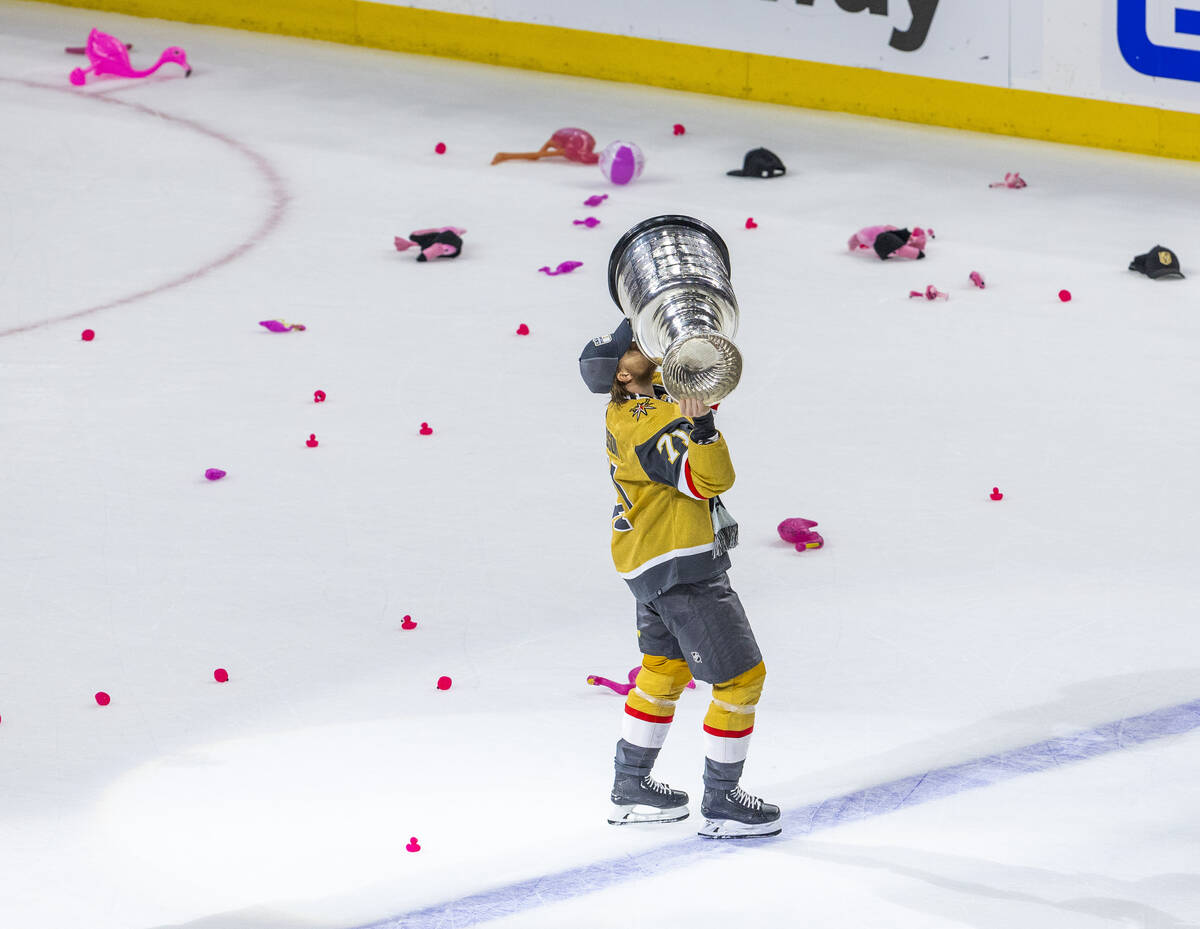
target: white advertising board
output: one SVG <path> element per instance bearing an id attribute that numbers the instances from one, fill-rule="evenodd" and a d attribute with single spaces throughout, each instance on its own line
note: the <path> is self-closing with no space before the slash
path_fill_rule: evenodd
<path id="1" fill-rule="evenodd" d="M 863 68 L 1195 112 L 1200 112 L 1200 0 L 610 0 L 584 3 L 559 0 L 375 0 L 389 4 Z"/>
<path id="2" fill-rule="evenodd" d="M 1101 86 L 1099 91 L 1103 98 L 1150 105 L 1196 113 L 1200 111 L 1200 0 L 1105 0 L 1103 7 L 1106 27 L 1099 52 L 1101 60 Z"/>
<path id="3" fill-rule="evenodd" d="M 383 0 L 387 3 L 523 22 L 790 58 L 996 85 L 1008 83 L 1009 2 L 969 4 L 956 0 L 698 0 L 610 0 L 589 3 L 531 0 Z"/>

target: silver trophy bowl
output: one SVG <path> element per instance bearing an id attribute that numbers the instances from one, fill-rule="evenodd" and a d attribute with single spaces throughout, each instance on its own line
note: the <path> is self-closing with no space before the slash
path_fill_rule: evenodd
<path id="1" fill-rule="evenodd" d="M 739 311 L 730 282 L 730 262 L 726 244 L 710 226 L 694 218 L 680 215 L 662 215 L 644 221 L 625 232 L 612 251 L 609 264 L 609 285 L 611 297 L 631 323 L 635 342 L 642 353 L 660 365 L 664 386 L 675 399 L 694 398 L 710 404 L 719 402 L 736 388 L 742 372 L 742 355 L 732 340 L 738 329 Z"/>

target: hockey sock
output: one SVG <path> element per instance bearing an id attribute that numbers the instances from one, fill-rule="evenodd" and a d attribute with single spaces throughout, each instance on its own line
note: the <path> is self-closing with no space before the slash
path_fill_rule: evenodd
<path id="1" fill-rule="evenodd" d="M 649 773 L 673 721 L 676 702 L 691 678 L 691 673 L 684 659 L 671 659 L 655 656 L 645 656 L 634 687 L 627 696 L 622 725 L 621 737 L 617 747 L 615 766 L 619 773 L 644 775 Z"/>
<path id="2" fill-rule="evenodd" d="M 727 790 L 737 785 L 748 752 L 749 738 L 754 728 L 755 708 L 761 694 L 765 677 L 765 665 L 761 662 L 754 667 L 726 682 L 713 685 L 712 700 L 704 720 L 706 755 L 704 782 L 706 788 Z"/>
<path id="3" fill-rule="evenodd" d="M 618 774 L 633 775 L 640 778 L 650 773 L 660 751 L 660 748 L 652 748 L 635 745 L 622 738 L 617 743 L 613 766 Z"/>

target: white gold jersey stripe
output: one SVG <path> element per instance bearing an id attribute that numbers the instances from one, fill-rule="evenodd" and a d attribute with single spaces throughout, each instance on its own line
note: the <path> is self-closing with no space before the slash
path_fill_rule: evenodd
<path id="1" fill-rule="evenodd" d="M 618 572 L 619 576 L 627 580 L 635 578 L 650 569 L 675 558 L 688 555 L 699 554 L 712 551 L 712 543 L 705 544 L 682 549 L 673 550 L 654 557 L 629 572 Z"/>

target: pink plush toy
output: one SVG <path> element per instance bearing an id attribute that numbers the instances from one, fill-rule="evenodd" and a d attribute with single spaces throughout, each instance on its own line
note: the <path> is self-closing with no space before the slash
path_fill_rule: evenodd
<path id="1" fill-rule="evenodd" d="M 820 534 L 812 530 L 818 523 L 812 520 L 801 518 L 790 518 L 782 521 L 777 527 L 780 538 L 784 541 L 793 544 L 796 550 L 801 552 L 811 549 L 818 549 L 823 547 L 824 541 Z"/>
<path id="2" fill-rule="evenodd" d="M 916 227 L 911 231 L 890 225 L 880 225 L 861 228 L 848 239 L 848 249 L 853 252 L 872 250 L 882 259 L 897 257 L 920 259 L 925 257 L 924 252 L 928 239 L 933 237 L 933 231 Z"/>
<path id="3" fill-rule="evenodd" d="M 1027 186 L 1027 182 L 1016 172 L 1006 172 L 1004 181 L 990 183 L 989 188 L 998 188 L 1002 187 L 1012 189 L 1020 189 Z"/>
<path id="4" fill-rule="evenodd" d="M 594 152 L 595 138 L 585 130 L 572 127 L 567 127 L 556 130 L 537 152 L 505 153 L 496 153 L 491 163 L 495 164 L 514 159 L 536 160 L 546 157 L 560 156 L 577 163 L 592 165 L 599 162 L 601 154 Z"/>
<path id="5" fill-rule="evenodd" d="M 621 684 L 597 675 L 589 675 L 586 682 L 591 685 L 608 687 L 619 695 L 627 695 L 636 685 L 636 678 L 642 666 L 636 666 L 628 672 L 628 684 Z M 691 689 L 696 689 L 694 680 L 688 682 L 687 687 Z"/>
<path id="6" fill-rule="evenodd" d="M 938 291 L 934 285 L 930 284 L 924 291 L 918 291 L 910 290 L 909 298 L 917 297 L 918 298 L 923 297 L 929 301 L 940 299 L 949 300 L 949 294 L 944 292 Z"/>
<path id="7" fill-rule="evenodd" d="M 398 236 L 394 237 L 394 245 L 399 252 L 415 246 L 421 249 L 417 261 L 427 261 L 437 258 L 456 258 L 461 252 L 463 243 L 461 237 L 466 234 L 466 230 L 458 227 L 442 227 L 418 230 L 410 233 L 408 239 Z"/>
<path id="8" fill-rule="evenodd" d="M 553 271 L 547 266 L 543 266 L 537 270 L 550 276 L 555 276 L 562 274 L 569 273 L 582 266 L 583 263 L 578 261 L 565 261 L 559 263 Z"/>
<path id="9" fill-rule="evenodd" d="M 77 86 L 83 85 L 89 72 L 97 76 L 106 75 L 135 78 L 145 77 L 152 74 L 165 64 L 176 63 L 185 69 L 185 76 L 190 76 L 191 69 L 183 49 L 175 46 L 167 48 L 153 66 L 145 70 L 137 70 L 132 67 L 126 45 L 108 34 L 92 28 L 84 50 L 90 62 L 90 67 L 86 69 L 74 68 L 69 75 L 70 82 Z"/>
<path id="10" fill-rule="evenodd" d="M 260 325 L 272 332 L 279 333 L 293 331 L 305 331 L 306 327 L 302 324 L 288 324 L 282 320 L 266 320 L 258 322 Z"/>

